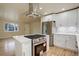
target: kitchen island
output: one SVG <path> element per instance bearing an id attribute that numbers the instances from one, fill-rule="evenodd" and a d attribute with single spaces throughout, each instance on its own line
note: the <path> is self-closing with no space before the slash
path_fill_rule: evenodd
<path id="1" fill-rule="evenodd" d="M 44 51 L 46 53 L 49 49 L 49 36 L 48 35 L 36 34 L 30 34 L 32 35 L 27 35 L 13 36 L 13 38 L 14 38 L 16 43 L 15 46 L 16 46 L 15 53 L 16 56 L 38 56 L 43 55 Z"/>

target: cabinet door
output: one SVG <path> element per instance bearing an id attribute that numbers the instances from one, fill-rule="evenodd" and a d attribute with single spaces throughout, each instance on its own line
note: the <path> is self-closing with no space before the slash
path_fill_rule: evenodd
<path id="1" fill-rule="evenodd" d="M 65 41 L 66 39 L 64 35 L 56 35 L 58 34 L 54 35 L 54 45 L 59 46 L 57 47 L 65 48 Z"/>
<path id="2" fill-rule="evenodd" d="M 67 16 L 66 14 L 67 19 L 66 17 L 67 22 L 65 23 L 67 23 L 66 26 L 76 26 L 77 16 L 77 10 L 78 9 L 66 12 Z"/>
<path id="3" fill-rule="evenodd" d="M 58 27 L 67 25 L 66 24 L 66 17 L 67 19 L 66 15 L 67 17 L 66 13 L 59 13 L 61 14 L 57 14 L 56 17 L 57 17 L 56 20 L 56 26 Z"/>
<path id="4" fill-rule="evenodd" d="M 57 27 L 62 26 L 76 26 L 77 18 L 77 13 L 78 15 L 77 11 L 79 10 L 75 9 L 77 10 L 74 10 L 66 12 L 61 13 L 56 15 L 57 19 L 56 17 L 56 25 Z"/>
<path id="5" fill-rule="evenodd" d="M 78 30 L 77 30 L 79 34 L 79 8 L 78 9 L 78 15 L 77 24 L 77 28 Z"/>
<path id="6" fill-rule="evenodd" d="M 72 50 L 77 51 L 76 44 L 77 46 L 76 41 L 76 37 L 74 36 L 67 36 L 66 43 L 66 48 Z"/>

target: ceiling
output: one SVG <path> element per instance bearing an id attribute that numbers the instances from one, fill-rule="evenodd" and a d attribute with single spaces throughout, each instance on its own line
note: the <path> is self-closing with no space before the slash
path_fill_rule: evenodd
<path id="1" fill-rule="evenodd" d="M 40 13 L 44 15 L 47 14 L 51 13 L 55 13 L 65 10 L 71 9 L 76 7 L 79 6 L 79 3 L 39 3 L 39 9 Z M 0 3 L 0 8 L 14 9 L 15 9 L 21 14 L 25 12 L 26 10 L 27 12 L 29 8 L 28 3 Z M 41 9 L 40 10 L 40 8 L 41 8 Z"/>
<path id="2" fill-rule="evenodd" d="M 64 10 L 66 10 L 74 8 L 78 6 L 79 6 L 79 3 L 47 3 L 49 4 L 45 3 L 46 4 L 40 4 L 40 7 L 44 8 L 40 11 L 44 14 L 55 13 L 60 12 Z"/>

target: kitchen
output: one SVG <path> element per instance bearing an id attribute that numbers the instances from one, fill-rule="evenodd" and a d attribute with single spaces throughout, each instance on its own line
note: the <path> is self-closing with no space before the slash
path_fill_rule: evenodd
<path id="1" fill-rule="evenodd" d="M 22 3 L 18 4 L 16 3 L 11 4 L 7 3 L 9 4 L 2 3 L 4 4 L 0 4 L 0 9 L 1 7 L 0 14 L 1 12 L 0 16 L 0 20 L 1 18 L 0 23 L 1 24 L 0 27 L 1 27 L 0 30 L 1 30 L 0 33 L 1 33 L 0 37 L 1 39 L 5 39 L 5 40 L 9 38 L 13 39 L 15 42 L 13 43 L 14 49 L 15 50 L 11 53 L 14 53 L 14 56 L 78 56 L 79 52 L 79 4 L 77 3 L 54 3 L 56 4 L 52 3 L 24 3 L 26 4 Z M 8 43 L 11 48 L 12 45 L 7 42 L 7 45 Z M 6 54 L 5 53 L 5 51 L 3 55 L 6 55 L 7 55 L 7 51 Z M 1 53 L 0 54 L 1 56 L 3 52 Z M 10 48 L 6 49 L 9 50 L 9 49 Z M 21 7 L 23 8 L 20 8 Z M 6 44 L 5 45 L 6 47 Z M 8 48 L 8 45 L 7 46 Z"/>

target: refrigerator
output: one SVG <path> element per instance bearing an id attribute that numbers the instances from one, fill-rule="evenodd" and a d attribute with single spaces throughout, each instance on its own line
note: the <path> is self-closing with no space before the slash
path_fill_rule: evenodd
<path id="1" fill-rule="evenodd" d="M 53 41 L 54 43 L 54 37 L 53 39 L 55 30 L 56 24 L 55 26 L 56 22 L 54 21 L 48 21 L 46 22 L 42 22 L 42 34 L 50 35 L 49 36 L 49 46 L 54 46 Z"/>

